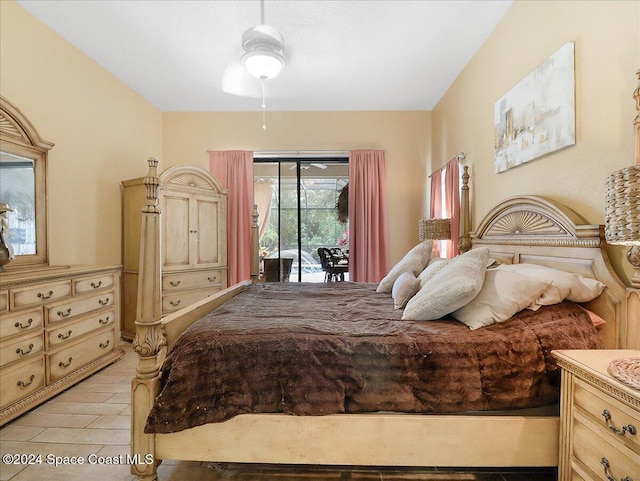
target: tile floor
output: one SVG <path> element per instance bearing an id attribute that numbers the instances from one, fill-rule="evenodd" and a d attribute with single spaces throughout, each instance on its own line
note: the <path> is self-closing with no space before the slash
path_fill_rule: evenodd
<path id="1" fill-rule="evenodd" d="M 129 452 L 130 402 L 130 382 L 137 360 L 129 344 L 125 344 L 125 357 L 0 429 L 0 454 L 30 454 L 43 456 L 41 464 L 21 465 L 0 463 L 0 481 L 33 481 L 37 480 L 58 481 L 85 481 L 93 479 L 104 481 L 134 481 L 128 465 L 110 465 L 97 462 L 101 457 L 125 456 Z M 350 479 L 364 481 L 405 481 L 409 480 L 440 481 L 556 481 L 555 469 L 506 470 L 486 469 L 475 471 L 427 468 L 423 469 L 325 468 L 243 465 L 191 462 L 165 461 L 158 469 L 160 481 L 231 481 L 294 480 L 321 481 Z M 81 465 L 55 465 L 56 458 L 82 457 L 87 463 Z M 87 464 L 91 459 L 96 464 Z"/>

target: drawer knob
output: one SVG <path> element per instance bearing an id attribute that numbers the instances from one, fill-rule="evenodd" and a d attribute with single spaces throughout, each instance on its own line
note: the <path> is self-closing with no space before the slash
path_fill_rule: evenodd
<path id="1" fill-rule="evenodd" d="M 104 319 L 100 318 L 99 321 L 99 322 L 101 325 L 105 325 L 109 323 L 110 319 L 110 316 L 108 316 Z"/>
<path id="2" fill-rule="evenodd" d="M 91 284 L 90 284 L 92 288 L 97 289 L 101 287 L 102 283 L 102 281 L 97 282 L 99 283 L 91 282 Z"/>
<path id="3" fill-rule="evenodd" d="M 99 346 L 100 348 L 105 349 L 110 345 L 110 340 L 107 340 L 106 343 L 100 343 Z"/>
<path id="4" fill-rule="evenodd" d="M 72 330 L 69 330 L 66 335 L 62 333 L 59 333 L 57 337 L 62 340 L 68 339 L 72 334 Z"/>
<path id="5" fill-rule="evenodd" d="M 170 281 L 170 285 L 174 287 L 176 287 L 180 285 L 181 281 Z"/>
<path id="6" fill-rule="evenodd" d="M 33 373 L 30 377 L 28 382 L 21 381 L 21 380 L 17 382 L 17 386 L 22 388 L 27 387 L 32 384 L 35 378 L 35 376 Z"/>
<path id="7" fill-rule="evenodd" d="M 604 456 L 601 460 L 601 464 L 603 467 L 604 473 L 607 480 L 612 481 L 618 481 L 617 479 L 610 474 L 610 466 L 609 461 Z M 626 477 L 620 479 L 620 481 L 633 481 L 633 480 L 630 476 L 626 476 Z"/>
<path id="8" fill-rule="evenodd" d="M 72 309 L 70 308 L 69 308 L 65 311 L 58 311 L 57 314 L 59 316 L 63 318 L 64 318 L 68 317 L 71 313 Z"/>
<path id="9" fill-rule="evenodd" d="M 17 348 L 16 351 L 16 353 L 21 355 L 24 356 L 29 354 L 33 351 L 34 345 L 35 344 L 31 343 L 26 351 L 21 348 Z"/>
<path id="10" fill-rule="evenodd" d="M 214 277 L 208 277 L 208 280 L 211 282 L 215 282 L 217 280 L 217 276 L 212 276 Z"/>
<path id="11" fill-rule="evenodd" d="M 15 327 L 20 329 L 23 330 L 29 328 L 33 322 L 33 318 L 29 318 L 26 325 L 24 325 L 19 321 L 17 321 L 14 325 Z"/>
<path id="12" fill-rule="evenodd" d="M 108 297 L 104 300 L 99 299 L 98 302 L 103 306 L 105 306 L 109 304 L 110 300 Z"/>
<path id="13" fill-rule="evenodd" d="M 66 368 L 70 366 L 72 362 L 72 357 L 69 357 L 67 364 L 62 361 L 60 361 L 58 365 L 62 368 Z"/>
<path id="14" fill-rule="evenodd" d="M 176 300 L 178 301 L 170 301 L 170 304 L 174 307 L 176 307 L 180 305 L 181 300 Z"/>
<path id="15" fill-rule="evenodd" d="M 630 435 L 636 435 L 637 431 L 636 427 L 634 425 L 630 424 L 622 426 L 622 429 L 619 429 L 610 423 L 611 417 L 611 413 L 606 408 L 602 412 L 602 416 L 604 417 L 604 421 L 607 427 L 614 433 L 623 437 L 628 431 Z"/>
<path id="16" fill-rule="evenodd" d="M 47 299 L 51 298 L 54 293 L 55 292 L 51 290 L 47 293 L 49 294 L 41 293 L 41 292 L 37 294 L 37 297 L 43 300 L 47 300 Z"/>

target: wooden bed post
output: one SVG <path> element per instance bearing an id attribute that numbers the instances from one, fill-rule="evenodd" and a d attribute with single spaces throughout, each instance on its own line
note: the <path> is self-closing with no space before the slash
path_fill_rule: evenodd
<path id="1" fill-rule="evenodd" d="M 148 158 L 149 170 L 144 180 L 147 202 L 142 211 L 141 245 L 137 300 L 136 333 L 133 342 L 133 349 L 138 355 L 138 364 L 135 377 L 132 381 L 131 450 L 134 463 L 130 465 L 132 474 L 137 475 L 139 480 L 152 481 L 157 480 L 157 465 L 160 463 L 155 460 L 155 435 L 143 433 L 146 421 L 159 390 L 160 367 L 159 354 L 167 343 L 160 324 L 162 315 L 161 304 L 160 241 L 160 211 L 158 195 L 161 184 L 158 174 L 159 161 L 155 158 Z"/>
<path id="2" fill-rule="evenodd" d="M 460 254 L 464 253 L 471 249 L 470 230 L 470 214 L 469 191 L 469 178 L 468 167 L 466 164 L 463 169 L 461 193 L 460 220 L 459 251 Z"/>
<path id="3" fill-rule="evenodd" d="M 253 282 L 258 282 L 259 278 L 259 227 L 258 220 L 259 216 L 257 204 L 254 204 L 252 215 L 253 219 L 251 227 L 251 244 L 250 277 Z"/>

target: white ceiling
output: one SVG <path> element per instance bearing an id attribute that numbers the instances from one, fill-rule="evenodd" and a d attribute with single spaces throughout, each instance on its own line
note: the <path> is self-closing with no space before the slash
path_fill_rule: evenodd
<path id="1" fill-rule="evenodd" d="M 483 1 L 390 0 L 265 0 L 265 23 L 276 27 L 284 37 L 287 65 L 280 75 L 266 84 L 267 108 L 271 111 L 409 110 L 431 110 L 499 22 L 513 0 Z M 162 111 L 260 111 L 260 82 L 246 73 L 239 60 L 242 54 L 241 38 L 244 31 L 260 23 L 260 1 L 91 0 L 18 0 L 18 3 Z"/>

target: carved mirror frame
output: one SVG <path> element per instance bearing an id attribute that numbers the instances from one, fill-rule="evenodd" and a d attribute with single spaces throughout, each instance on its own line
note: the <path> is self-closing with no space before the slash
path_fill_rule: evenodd
<path id="1" fill-rule="evenodd" d="M 55 144 L 42 139 L 35 128 L 24 114 L 13 104 L 5 98 L 0 95 L 0 151 L 34 160 L 35 187 L 36 254 L 18 255 L 11 262 L 8 267 L 30 266 L 37 265 L 47 265 L 49 260 L 47 234 L 48 236 L 47 197 L 47 162 L 48 152 Z"/>

